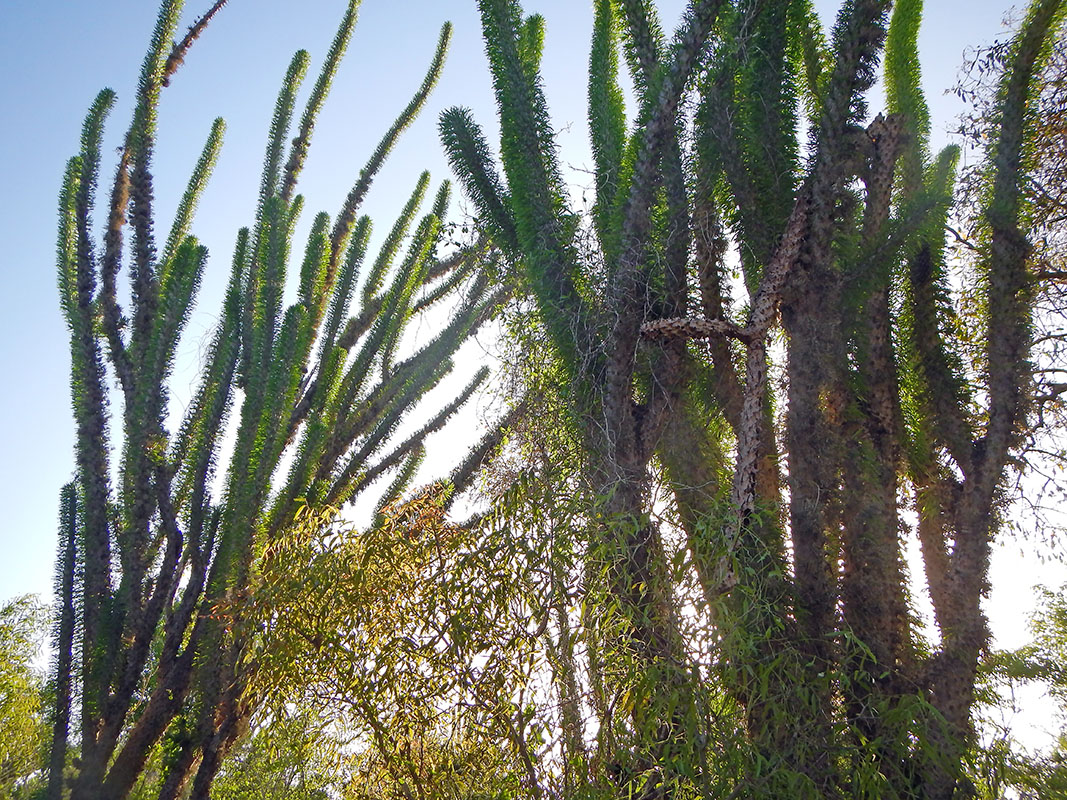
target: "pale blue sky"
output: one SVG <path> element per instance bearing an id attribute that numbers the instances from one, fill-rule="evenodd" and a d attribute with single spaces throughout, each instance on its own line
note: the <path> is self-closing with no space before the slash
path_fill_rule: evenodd
<path id="1" fill-rule="evenodd" d="M 133 88 L 156 11 L 152 0 L 0 0 L 0 154 L 0 185 L 9 187 L 0 217 L 0 373 L 6 376 L 0 398 L 0 527 L 0 602 L 23 592 L 50 593 L 59 487 L 71 477 L 73 436 L 67 381 L 67 334 L 57 309 L 53 252 L 56 198 L 64 163 L 75 151 L 83 114 L 98 90 L 107 85 L 118 91 L 119 103 L 110 120 L 105 158 L 112 155 L 128 120 Z M 315 75 L 345 5 L 344 0 L 231 0 L 195 47 L 162 102 L 155 188 L 162 220 L 167 221 L 214 117 L 227 119 L 226 145 L 193 229 L 213 253 L 201 296 L 185 340 L 191 354 L 212 330 L 236 229 L 251 221 L 266 131 L 280 79 L 294 50 L 309 49 Z M 380 232 L 386 230 L 423 169 L 430 169 L 435 182 L 450 176 L 435 135 L 439 111 L 454 104 L 470 106 L 493 138 L 495 113 L 474 0 L 364 0 L 355 34 L 317 128 L 301 189 L 307 199 L 307 221 L 319 210 L 335 211 L 376 142 L 422 79 L 443 21 L 452 20 L 456 30 L 443 78 L 416 126 L 405 134 L 377 181 L 366 208 Z M 547 0 L 525 4 L 546 17 L 547 33 L 542 71 L 565 162 L 580 169 L 590 164 L 584 119 L 586 61 L 591 17 L 591 0 Z M 933 111 L 935 146 L 949 141 L 945 132 L 962 107 L 943 92 L 954 84 L 965 48 L 1000 36 L 1005 4 L 975 0 L 929 0 L 920 43 L 927 96 Z M 196 375 L 193 359 L 176 373 L 175 394 L 180 397 Z M 684 4 L 678 0 L 659 2 L 665 24 L 672 28 Z M 826 0 L 817 4 L 826 22 L 832 21 L 837 3 Z M 188 4 L 186 25 L 210 3 L 202 0 Z M 103 175 L 110 180 L 114 165 L 106 160 Z"/>

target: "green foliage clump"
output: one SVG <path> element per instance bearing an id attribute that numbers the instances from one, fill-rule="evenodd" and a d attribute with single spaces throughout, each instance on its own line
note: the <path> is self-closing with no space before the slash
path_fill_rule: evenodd
<path id="1" fill-rule="evenodd" d="M 44 675 L 39 661 L 47 629 L 48 609 L 34 596 L 22 596 L 0 606 L 0 799 L 9 800 L 31 797 L 40 788 L 48 740 L 47 695 Z"/>
<path id="2" fill-rule="evenodd" d="M 1067 585 L 1055 592 L 1039 587 L 1038 608 L 1031 620 L 1032 641 L 1018 650 L 994 652 L 982 666 L 977 713 L 982 740 L 972 755 L 970 765 L 981 798 L 1000 798 L 1011 788 L 1020 798 L 1047 798 L 1063 796 L 1067 788 L 1067 637 Z M 1017 741 L 1012 731 L 1012 714 L 1026 710 L 1015 698 L 1016 689 L 1024 686 L 1041 690 L 1056 702 L 1056 717 L 1061 731 L 1052 746 L 1042 751 L 1030 752 Z"/>

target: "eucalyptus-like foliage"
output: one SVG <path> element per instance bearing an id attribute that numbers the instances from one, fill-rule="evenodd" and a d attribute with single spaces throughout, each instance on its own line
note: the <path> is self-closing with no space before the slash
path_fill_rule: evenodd
<path id="1" fill-rule="evenodd" d="M 968 791 L 963 771 L 977 669 L 986 635 L 979 604 L 1004 486 L 1024 430 L 1031 379 L 1027 364 L 1033 304 L 1023 204 L 1035 76 L 1062 21 L 1062 2 L 1035 1 L 1011 49 L 996 112 L 1000 127 L 989 161 L 981 265 L 972 277 L 981 287 L 982 342 L 961 341 L 945 243 L 958 151 L 932 154 L 916 51 L 922 3 L 846 0 L 828 37 L 809 2 L 692 1 L 672 39 L 665 35 L 653 2 L 595 2 L 588 91 L 595 201 L 587 228 L 568 203 L 545 94 L 525 48 L 532 26 L 515 0 L 481 0 L 479 6 L 500 116 L 500 170 L 471 112 L 453 108 L 440 117 L 443 145 L 480 218 L 531 299 L 527 323 L 542 326 L 526 375 L 531 386 L 548 394 L 578 445 L 570 460 L 550 454 L 538 478 L 580 498 L 583 612 L 557 624 L 586 638 L 582 667 L 565 667 L 552 688 L 560 709 L 584 692 L 584 729 L 599 731 L 593 753 L 574 757 L 626 792 L 646 797 L 693 792 L 713 797 L 952 797 Z M 917 532 L 940 638 L 930 643 L 914 620 L 902 533 Z M 866 104 L 884 62 L 888 115 L 871 117 Z M 620 61 L 629 69 L 638 104 L 629 122 L 618 85 Z M 740 718 L 740 741 L 721 747 L 720 713 Z M 652 492 L 660 480 L 673 503 L 664 528 Z M 544 718 L 575 728 L 554 710 Z"/>
<path id="2" fill-rule="evenodd" d="M 163 245 L 158 247 L 151 176 L 160 93 L 223 0 L 219 0 L 179 42 L 173 39 L 183 3 L 163 2 L 142 72 L 135 109 L 106 205 L 107 223 L 102 243 L 92 235 L 102 129 L 115 94 L 102 91 L 88 113 L 79 154 L 70 161 L 61 193 L 58 256 L 61 303 L 71 335 L 72 395 L 77 431 L 77 479 L 63 494 L 55 671 L 56 698 L 49 797 L 117 798 L 146 783 L 140 773 L 162 747 L 161 773 L 153 790 L 160 798 L 205 797 L 224 755 L 243 732 L 259 701 L 247 684 L 256 664 L 247 659 L 248 634 L 240 601 L 256 586 L 262 552 L 292 527 L 300 509 L 338 508 L 362 495 L 381 476 L 396 474 L 384 502 L 400 497 L 421 460 L 426 436 L 441 428 L 487 377 L 481 371 L 455 399 L 401 441 L 394 435 L 426 394 L 451 372 L 455 350 L 491 316 L 500 298 L 480 269 L 486 250 L 480 245 L 445 254 L 442 224 L 448 208 L 449 184 L 442 185 L 430 210 L 417 217 L 430 177 L 425 174 L 357 290 L 372 224 L 358 209 L 396 138 L 420 110 L 440 73 L 452 29 L 446 24 L 424 83 L 381 141 L 337 215 L 316 215 L 298 268 L 296 300 L 286 307 L 284 294 L 303 198 L 295 193 L 317 118 L 356 21 L 359 0 L 350 1 L 293 137 L 291 132 L 310 56 L 297 52 L 285 76 L 272 119 L 255 218 L 238 233 L 225 297 L 197 387 L 176 430 L 169 429 L 169 378 L 210 255 L 191 233 L 194 211 L 222 146 L 223 122 L 215 121 Z M 413 352 L 404 346 L 405 333 L 419 312 L 453 304 L 435 337 Z M 122 308 L 116 280 L 126 266 L 130 279 L 130 308 Z M 76 773 L 65 786 L 63 767 L 68 748 L 77 748 Z M 233 417 L 233 441 L 223 435 Z M 109 397 L 112 375 L 120 394 Z M 76 734 L 68 722 L 79 713 Z"/>
<path id="3" fill-rule="evenodd" d="M 34 661 L 41 651 L 48 619 L 47 608 L 34 596 L 21 596 L 13 599 L 0 606 L 0 797 L 12 800 L 31 797 L 42 791 L 41 768 L 47 748 L 47 722 L 45 708 L 47 693 L 44 678 Z"/>

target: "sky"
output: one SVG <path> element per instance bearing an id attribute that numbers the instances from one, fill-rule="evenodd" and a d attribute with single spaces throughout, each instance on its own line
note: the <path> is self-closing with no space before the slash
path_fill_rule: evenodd
<path id="1" fill-rule="evenodd" d="M 151 0 L 0 0 L 0 186 L 8 187 L 0 220 L 0 372 L 5 376 L 0 407 L 0 603 L 23 593 L 51 594 L 60 487 L 73 476 L 73 437 L 68 384 L 68 337 L 58 309 L 54 260 L 57 195 L 66 159 L 75 153 L 83 115 L 97 92 L 107 85 L 119 94 L 105 138 L 103 178 L 113 175 L 115 150 L 128 123 L 137 76 L 157 11 Z M 345 0 L 230 0 L 191 52 L 162 99 L 155 186 L 159 216 L 164 230 L 215 117 L 227 119 L 226 144 L 192 229 L 212 254 L 174 382 L 174 397 L 181 398 L 195 379 L 197 349 L 205 346 L 216 321 L 236 230 L 252 220 L 267 129 L 281 78 L 294 51 L 303 48 L 311 53 L 310 87 L 346 4 Z M 306 196 L 305 226 L 319 209 L 335 212 L 373 148 L 422 80 L 443 23 L 451 20 L 455 31 L 442 79 L 418 121 L 403 136 L 377 180 L 365 207 L 380 234 L 387 230 L 424 168 L 435 182 L 451 177 L 435 133 L 438 114 L 454 104 L 471 107 L 492 142 L 496 133 L 495 109 L 474 0 L 364 0 L 351 44 L 318 123 L 300 190 Z M 571 167 L 578 197 L 590 159 L 585 122 L 585 89 L 592 0 L 544 0 L 523 5 L 547 19 L 543 77 L 564 164 Z M 1010 0 L 929 0 L 919 40 L 925 90 L 932 110 L 934 147 L 947 144 L 953 121 L 964 108 L 954 96 L 944 94 L 955 82 L 967 48 L 1004 35 L 1002 21 Z M 1026 640 L 1025 621 L 1034 582 L 1056 586 L 1067 580 L 1065 567 L 1018 557 L 1018 543 L 996 550 L 992 593 L 987 608 L 998 644 L 1015 647 Z M 441 436 L 461 450 L 476 439 L 474 415 Z M 657 4 L 666 29 L 672 30 L 682 11 L 682 0 L 663 0 Z M 208 0 L 188 1 L 180 31 L 211 4 Z M 820 0 L 816 4 L 826 25 L 832 22 L 838 3 Z"/>

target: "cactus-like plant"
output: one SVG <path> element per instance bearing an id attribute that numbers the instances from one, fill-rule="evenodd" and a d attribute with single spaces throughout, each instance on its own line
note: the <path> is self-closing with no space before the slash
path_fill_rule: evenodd
<path id="1" fill-rule="evenodd" d="M 222 144 L 223 122 L 214 123 L 166 238 L 160 243 L 153 200 L 152 169 L 159 96 L 205 26 L 226 2 L 218 0 L 178 42 L 173 39 L 183 3 L 164 0 L 141 75 L 137 100 L 105 208 L 106 229 L 101 243 L 92 233 L 103 123 L 115 99 L 110 89 L 100 93 L 86 117 L 80 152 L 69 162 L 60 200 L 58 259 L 60 297 L 70 331 L 73 409 L 77 425 L 77 476 L 63 494 L 55 674 L 57 691 L 49 795 L 119 799 L 127 796 L 155 748 L 164 748 L 158 797 L 175 798 L 188 789 L 203 798 L 225 752 L 241 733 L 257 701 L 247 693 L 239 599 L 254 586 L 257 561 L 265 545 L 288 530 L 299 507 L 339 507 L 363 493 L 378 476 L 399 472 L 383 503 L 399 496 L 420 460 L 426 435 L 439 429 L 485 379 L 484 370 L 451 402 L 399 443 L 393 434 L 428 390 L 450 373 L 456 348 L 491 315 L 499 296 L 480 268 L 485 249 L 475 246 L 445 254 L 442 227 L 450 196 L 447 181 L 439 190 L 428 213 L 417 219 L 430 179 L 425 173 L 357 291 L 358 278 L 367 258 L 370 219 L 357 215 L 370 185 L 397 138 L 417 114 L 440 75 L 451 31 L 446 24 L 423 84 L 380 142 L 336 216 L 316 215 L 299 269 L 295 302 L 282 307 L 294 230 L 305 200 L 295 192 L 317 117 L 356 22 L 359 1 L 351 0 L 293 135 L 297 97 L 310 57 L 297 52 L 286 74 L 272 121 L 255 219 L 238 233 L 224 305 L 195 393 L 177 430 L 168 430 L 168 382 L 179 341 L 209 256 L 190 232 L 195 208 Z M 407 355 L 398 346 L 414 314 L 453 298 L 455 308 L 434 338 Z M 130 308 L 122 308 L 117 283 L 125 265 L 130 276 Z M 65 787 L 63 759 L 76 739 L 76 772 Z M 234 442 L 223 439 L 226 420 L 236 415 Z M 109 375 L 118 383 L 118 401 L 109 399 Z"/>
<path id="2" fill-rule="evenodd" d="M 957 152 L 928 153 L 929 117 L 919 88 L 916 40 L 922 2 L 846 0 L 827 44 L 810 3 L 694 0 L 669 44 L 647 0 L 597 0 L 590 62 L 589 111 L 596 192 L 590 249 L 568 204 L 531 40 L 517 0 L 480 0 L 485 43 L 500 111 L 502 177 L 470 112 L 453 108 L 440 119 L 445 148 L 481 219 L 533 296 L 560 371 L 571 422 L 584 447 L 583 477 L 599 532 L 596 554 L 609 553 L 608 604 L 628 638 L 622 651 L 643 666 L 644 684 L 613 687 L 630 721 L 601 709 L 600 728 L 629 728 L 638 743 L 614 773 L 644 797 L 676 782 L 699 778 L 711 759 L 684 706 L 699 703 L 700 685 L 673 622 L 678 616 L 647 489 L 658 473 L 671 486 L 695 577 L 714 613 L 715 671 L 743 713 L 758 775 L 774 774 L 732 794 L 796 797 L 862 794 L 948 798 L 962 785 L 976 668 L 986 634 L 980 607 L 1000 493 L 1025 421 L 1031 296 L 1020 207 L 1033 76 L 1064 16 L 1061 0 L 1035 0 L 1017 38 L 999 102 L 1000 131 L 988 169 L 988 238 L 977 280 L 984 288 L 984 353 L 967 365 L 952 322 L 943 246 Z M 941 638 L 937 647 L 927 644 L 910 616 L 901 532 L 911 524 L 903 494 L 915 496 L 926 571 Z M 866 99 L 884 54 L 890 114 L 868 119 Z M 616 77 L 621 49 L 640 103 L 629 130 Z M 745 293 L 743 312 L 732 311 L 729 250 L 736 251 Z M 770 335 L 780 319 L 785 357 L 773 365 Z M 809 160 L 800 160 L 800 114 L 808 117 Z M 784 376 L 785 396 L 779 399 L 767 378 L 772 365 Z"/>

